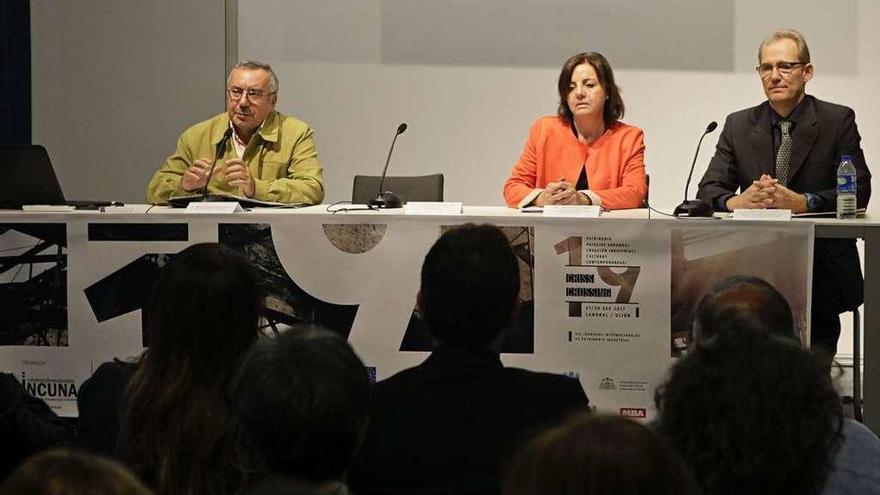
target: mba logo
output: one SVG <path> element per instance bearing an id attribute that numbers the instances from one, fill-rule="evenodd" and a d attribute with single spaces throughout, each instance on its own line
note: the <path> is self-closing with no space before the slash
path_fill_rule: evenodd
<path id="1" fill-rule="evenodd" d="M 620 416 L 625 417 L 636 419 L 646 419 L 646 409 L 642 408 L 619 408 Z"/>

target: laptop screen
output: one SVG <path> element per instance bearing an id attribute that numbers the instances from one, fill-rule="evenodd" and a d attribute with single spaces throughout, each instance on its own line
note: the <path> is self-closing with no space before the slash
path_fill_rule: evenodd
<path id="1" fill-rule="evenodd" d="M 4 178 L 4 187 L 0 188 L 0 208 L 19 208 L 23 205 L 37 204 L 44 205 L 61 205 L 66 203 L 56 175 L 52 166 L 46 149 L 40 145 L 1 145 L 0 150 L 0 173 Z"/>

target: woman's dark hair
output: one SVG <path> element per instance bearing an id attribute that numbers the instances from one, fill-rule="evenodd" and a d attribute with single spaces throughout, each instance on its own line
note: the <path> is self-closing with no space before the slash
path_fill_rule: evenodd
<path id="1" fill-rule="evenodd" d="M 571 57 L 563 64 L 558 81 L 558 91 L 560 99 L 558 110 L 558 115 L 563 118 L 574 128 L 573 114 L 568 105 L 567 98 L 571 91 L 570 87 L 572 74 L 577 66 L 586 63 L 592 66 L 596 73 L 599 83 L 604 90 L 607 98 L 604 105 L 603 116 L 604 126 L 608 128 L 624 116 L 625 108 L 619 87 L 616 85 L 612 68 L 604 56 L 596 52 L 587 52 L 577 54 Z"/>
<path id="2" fill-rule="evenodd" d="M 582 414 L 570 418 L 563 424 L 538 435 L 524 445 L 514 456 L 508 467 L 502 486 L 502 495 L 541 495 L 547 493 L 562 495 L 603 494 L 631 495 L 652 494 L 689 495 L 698 493 L 696 485 L 689 471 L 679 456 L 659 434 L 631 420 L 614 416 L 597 416 Z"/>
<path id="3" fill-rule="evenodd" d="M 519 291 L 519 265 L 516 257 L 505 234 L 497 226 L 468 224 L 448 230 L 440 237 L 426 255 L 421 272 L 420 311 L 435 338 L 442 342 L 466 348 L 481 350 L 486 349 L 504 329 L 509 327 L 516 307 Z"/>
<path id="4" fill-rule="evenodd" d="M 822 361 L 790 339 L 771 334 L 756 321 L 749 330 L 740 321 L 736 328 L 722 330 L 711 339 L 698 341 L 695 349 L 673 366 L 669 380 L 657 390 L 655 400 L 659 413 L 659 431 L 665 435 L 691 468 L 705 495 L 795 493 L 805 495 L 820 494 L 832 466 L 832 460 L 841 442 L 842 409 L 830 377 Z"/>
<path id="5" fill-rule="evenodd" d="M 258 322 L 262 306 L 256 276 L 249 263 L 243 256 L 220 244 L 196 244 L 174 255 L 161 272 L 144 311 L 144 326 L 150 336 L 150 347 L 141 355 L 126 392 L 119 443 L 124 458 L 140 477 L 156 488 L 159 493 L 223 493 L 241 490 L 247 477 L 246 451 L 240 444 L 240 427 L 224 394 L 225 386 L 236 363 L 258 337 Z"/>
<path id="6" fill-rule="evenodd" d="M 34 455 L 19 466 L 0 486 L 0 495 L 148 495 L 152 493 L 147 487 L 123 466 L 115 461 L 90 454 L 67 449 L 52 449 Z"/>

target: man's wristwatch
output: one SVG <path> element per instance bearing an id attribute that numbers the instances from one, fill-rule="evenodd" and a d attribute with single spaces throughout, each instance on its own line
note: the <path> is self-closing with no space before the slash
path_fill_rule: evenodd
<path id="1" fill-rule="evenodd" d="M 809 212 L 813 212 L 817 210 L 821 207 L 822 203 L 822 199 L 820 196 L 810 193 L 805 193 L 804 196 L 806 197 L 807 211 Z"/>

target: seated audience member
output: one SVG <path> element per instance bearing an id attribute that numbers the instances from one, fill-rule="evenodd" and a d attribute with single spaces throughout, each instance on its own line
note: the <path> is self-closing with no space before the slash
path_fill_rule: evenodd
<path id="1" fill-rule="evenodd" d="M 174 255 L 162 270 L 144 310 L 144 330 L 149 337 L 149 348 L 133 363 L 117 361 L 102 364 L 81 388 L 78 400 L 80 416 L 78 442 L 93 450 L 118 453 L 139 477 L 161 494 L 206 493 L 214 494 L 235 493 L 243 490 L 247 482 L 250 464 L 239 423 L 224 393 L 235 366 L 258 336 L 258 322 L 262 306 L 255 274 L 245 257 L 220 244 L 196 244 Z"/>
<path id="2" fill-rule="evenodd" d="M 4 479 L 15 467 L 32 454 L 65 441 L 73 435 L 74 431 L 72 426 L 57 416 L 43 400 L 31 396 L 12 374 L 0 373 L 0 436 L 3 440 L 0 450 L 0 480 Z"/>
<path id="3" fill-rule="evenodd" d="M 789 306 L 783 295 L 765 281 L 754 277 L 734 276 L 717 283 L 699 304 L 694 324 L 695 337 L 698 343 L 711 338 L 719 328 L 743 325 L 748 326 L 754 321 L 760 321 L 763 328 L 777 336 L 799 342 L 794 331 L 792 314 Z M 857 493 L 861 494 L 874 493 L 880 495 L 880 441 L 872 432 L 856 421 L 845 418 L 843 426 L 844 443 L 834 459 L 834 467 L 824 493 L 829 495 L 836 494 Z M 825 353 L 818 356 L 826 367 L 830 364 Z"/>
<path id="4" fill-rule="evenodd" d="M 0 495 L 150 495 L 152 492 L 118 462 L 91 454 L 65 449 L 54 449 L 42 452 L 28 459 L 0 485 Z"/>
<path id="5" fill-rule="evenodd" d="M 531 440 L 520 449 L 507 467 L 502 489 L 504 495 L 572 495 L 595 494 L 634 495 L 650 494 L 690 495 L 699 493 L 688 469 L 679 456 L 658 433 L 632 420 L 615 416 L 596 416 L 583 414 L 572 417 L 563 424 L 542 433 Z"/>
<path id="6" fill-rule="evenodd" d="M 260 342 L 246 355 L 230 386 L 235 407 L 248 438 L 271 476 L 284 476 L 312 483 L 320 493 L 331 494 L 345 493 L 344 477 L 366 428 L 371 385 L 365 367 L 346 341 L 329 331 L 293 328 L 276 339 Z"/>
<path id="7" fill-rule="evenodd" d="M 678 451 L 692 470 L 704 495 L 739 494 L 747 493 L 757 495 L 787 493 L 805 495 L 821 493 L 832 467 L 832 461 L 841 444 L 842 415 L 840 401 L 820 359 L 790 339 L 777 336 L 756 322 L 735 322 L 734 328 L 719 328 L 714 338 L 698 342 L 696 349 L 675 364 L 667 382 L 657 390 L 658 428 Z"/>
<path id="8" fill-rule="evenodd" d="M 563 376 L 503 367 L 497 347 L 502 331 L 510 327 L 515 314 L 519 283 L 517 260 L 505 235 L 495 226 L 471 224 L 449 230 L 431 248 L 424 261 L 417 304 L 436 342 L 436 348 L 422 364 L 402 371 L 375 385 L 367 435 L 350 472 L 349 484 L 356 494 L 498 493 L 501 457 L 528 431 L 558 421 L 571 412 L 587 410 L 588 400 L 578 380 Z"/>
<path id="9" fill-rule="evenodd" d="M 792 311 L 785 297 L 769 283 L 760 278 L 749 276 L 731 276 L 715 284 L 699 303 L 693 323 L 693 341 L 705 340 L 713 336 L 720 325 L 729 325 L 735 321 L 757 321 L 774 334 L 788 338 L 797 338 Z"/>
<path id="10" fill-rule="evenodd" d="M 558 79 L 559 105 L 557 115 L 543 117 L 534 122 L 521 155 L 504 186 L 503 194 L 508 207 L 540 206 L 554 204 L 600 205 L 608 209 L 639 208 L 648 193 L 644 162 L 645 147 L 642 129 L 620 122 L 624 114 L 624 104 L 611 67 L 607 60 L 599 53 L 590 52 L 573 55 L 564 64 Z"/>

